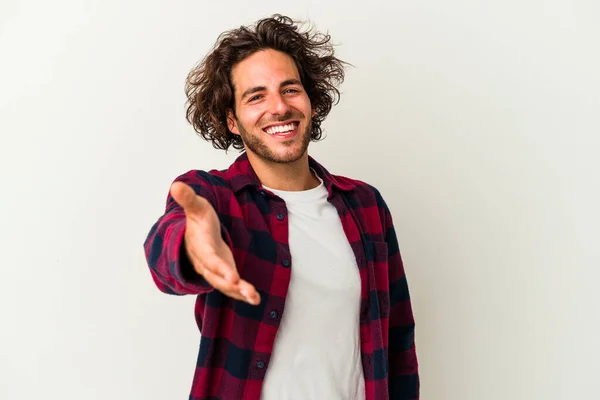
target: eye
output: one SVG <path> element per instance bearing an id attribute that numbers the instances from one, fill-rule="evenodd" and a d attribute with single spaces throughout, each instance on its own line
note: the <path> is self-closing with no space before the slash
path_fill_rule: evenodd
<path id="1" fill-rule="evenodd" d="M 297 89 L 293 88 L 289 88 L 289 89 L 284 90 L 284 93 L 298 93 L 301 92 Z"/>
<path id="2" fill-rule="evenodd" d="M 253 97 L 249 98 L 248 102 L 252 102 L 261 98 L 263 96 L 261 95 L 254 95 L 256 96 L 251 96 Z"/>

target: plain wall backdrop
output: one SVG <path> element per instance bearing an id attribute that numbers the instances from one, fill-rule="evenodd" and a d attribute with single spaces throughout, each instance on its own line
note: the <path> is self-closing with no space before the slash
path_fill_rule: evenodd
<path id="1" fill-rule="evenodd" d="M 200 338 L 193 317 L 193 297 L 171 297 L 156 290 L 145 263 L 142 244 L 152 224 L 162 214 L 170 182 L 188 169 L 226 168 L 239 153 L 218 151 L 200 139 L 186 122 L 183 87 L 186 74 L 207 53 L 219 33 L 276 13 L 311 20 L 319 30 L 330 32 L 340 57 L 353 64 L 342 87 L 342 99 L 325 123 L 326 139 L 310 145 L 310 153 L 335 173 L 361 179 L 378 187 L 392 209 L 414 303 L 423 400 L 583 400 L 600 398 L 599 226 L 600 68 L 600 7 L 598 1 L 470 0 L 334 2 L 330 0 L 286 1 L 98 0 L 2 1 L 0 8 L 0 249 L 0 399 L 184 399 L 188 396 Z"/>

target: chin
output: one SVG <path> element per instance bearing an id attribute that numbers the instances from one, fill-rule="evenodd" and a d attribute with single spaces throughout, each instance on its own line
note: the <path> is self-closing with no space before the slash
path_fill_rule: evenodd
<path id="1" fill-rule="evenodd" d="M 292 163 L 302 159 L 306 152 L 307 151 L 295 151 L 276 154 L 278 153 L 262 154 L 258 154 L 259 157 L 272 162 L 281 163 L 279 164 L 288 163 Z"/>

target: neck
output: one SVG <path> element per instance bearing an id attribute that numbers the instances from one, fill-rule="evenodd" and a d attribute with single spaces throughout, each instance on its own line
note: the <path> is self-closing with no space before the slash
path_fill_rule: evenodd
<path id="1" fill-rule="evenodd" d="M 308 190 L 317 187 L 320 182 L 313 174 L 309 168 L 308 157 L 308 153 L 305 153 L 298 161 L 287 163 L 280 163 L 272 162 L 261 159 L 251 152 L 247 152 L 249 160 L 256 174 L 263 185 L 276 190 L 289 191 L 299 191 Z"/>

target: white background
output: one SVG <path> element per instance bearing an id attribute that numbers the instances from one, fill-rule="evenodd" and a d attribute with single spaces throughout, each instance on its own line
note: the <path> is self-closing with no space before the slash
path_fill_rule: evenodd
<path id="1" fill-rule="evenodd" d="M 207 53 L 219 33 L 277 12 L 312 20 L 319 29 L 331 33 L 340 57 L 355 65 L 348 72 L 341 100 L 324 125 L 327 139 L 310 147 L 310 153 L 335 173 L 368 181 L 380 189 L 393 211 L 414 302 L 423 400 L 583 400 L 600 398 L 599 236 L 600 32 L 600 5 L 595 0 L 559 1 L 372 1 L 356 3 L 327 1 L 252 1 L 94 0 L 2 1 L 0 11 L 0 164 L 1 184 L 0 399 L 187 399 L 200 339 L 193 318 L 193 297 L 169 297 L 154 288 L 141 248 L 148 230 L 162 212 L 171 180 L 187 169 L 226 168 L 239 153 L 224 154 L 202 141 L 185 121 L 183 84 L 187 72 Z"/>

